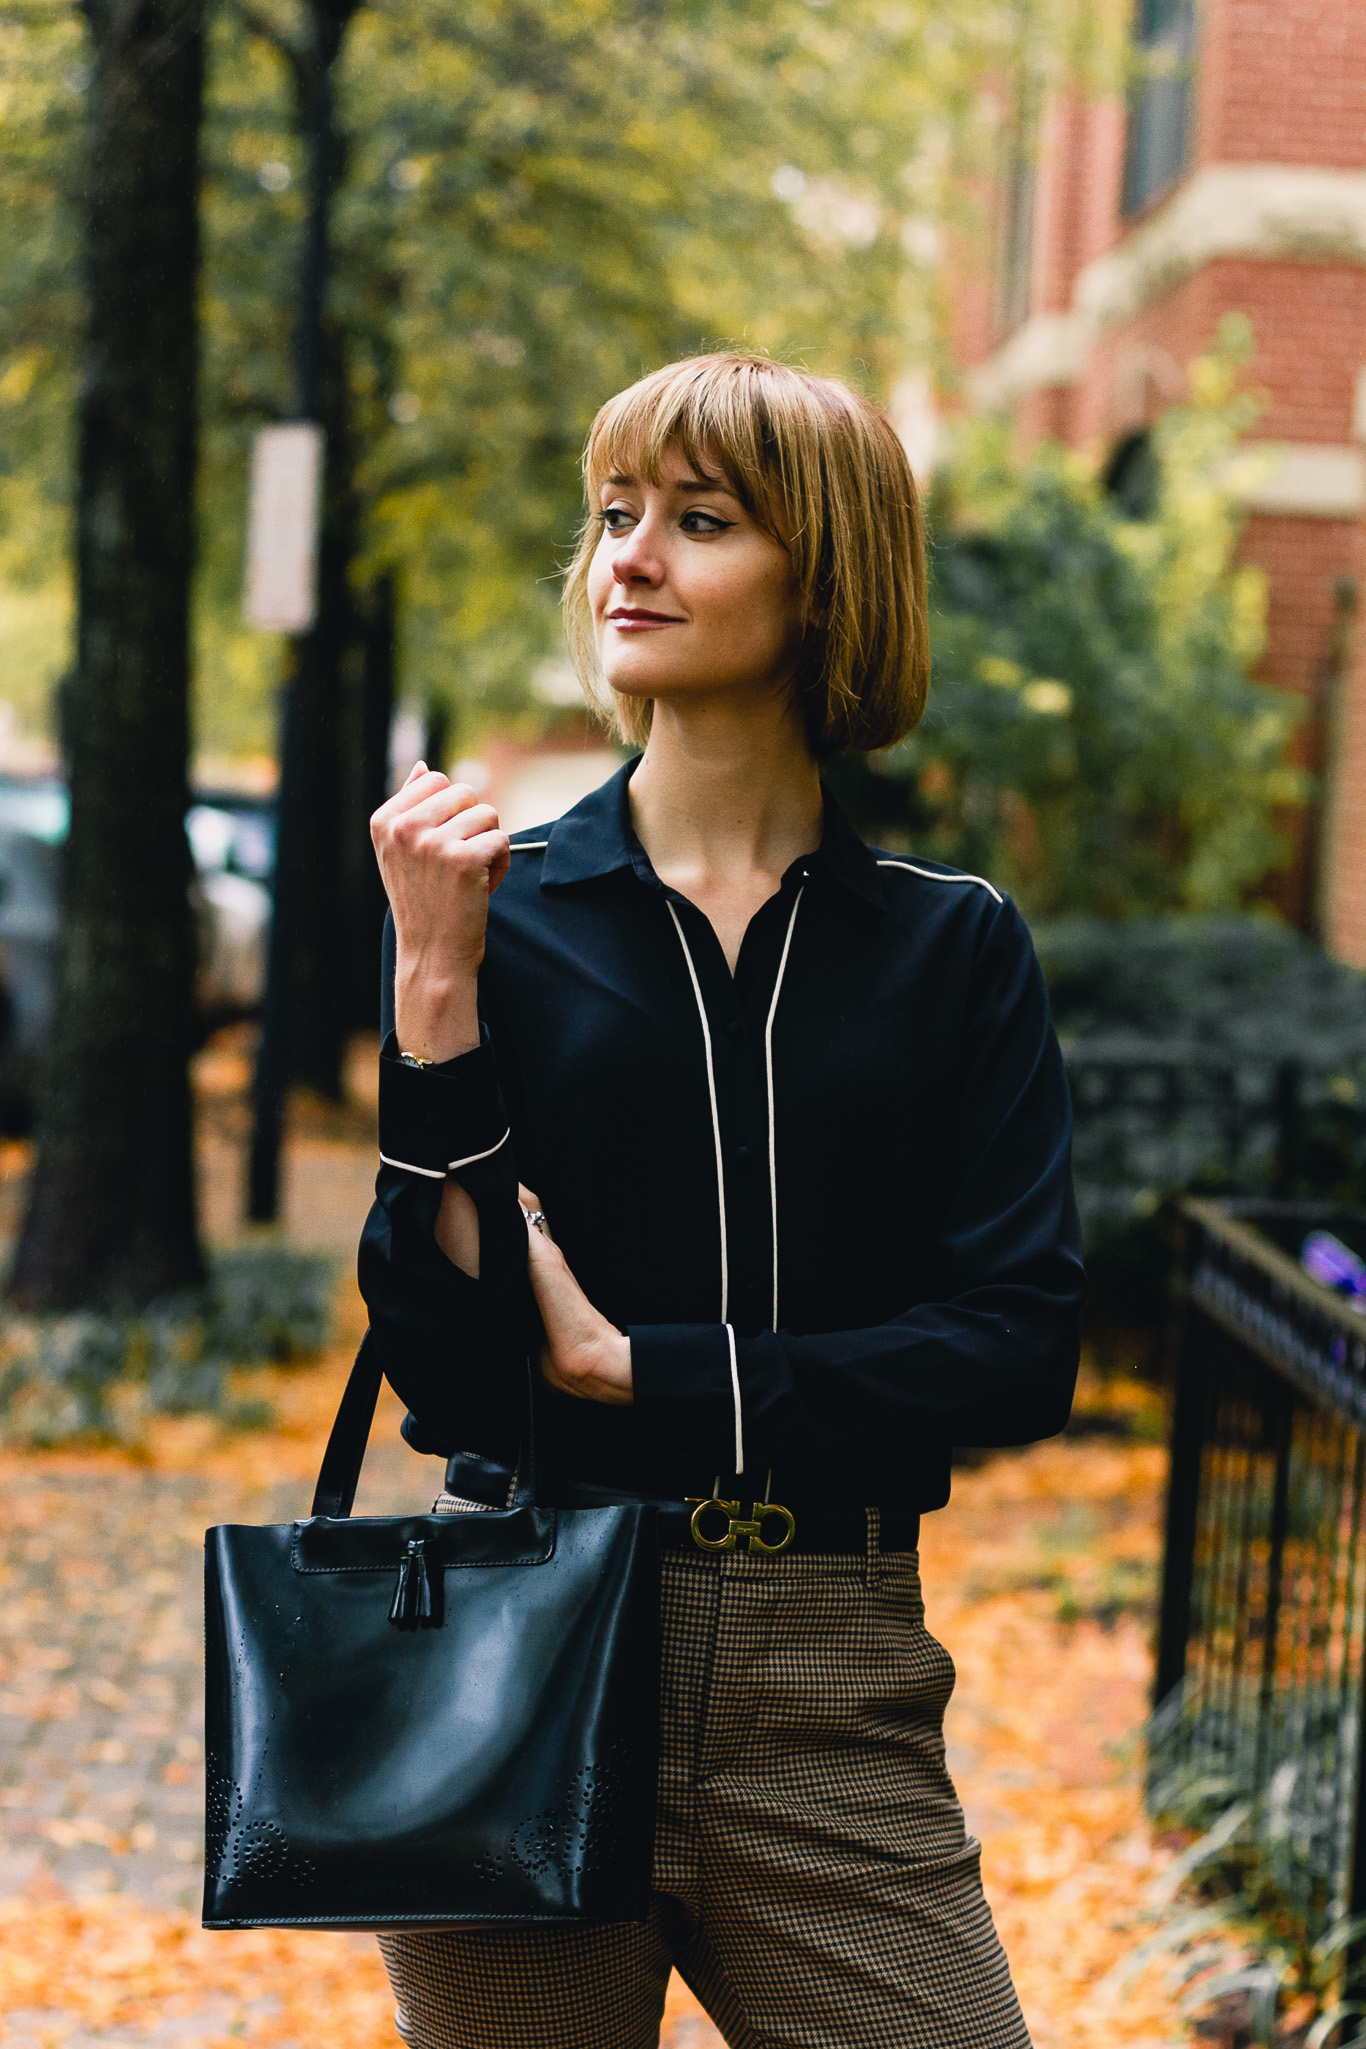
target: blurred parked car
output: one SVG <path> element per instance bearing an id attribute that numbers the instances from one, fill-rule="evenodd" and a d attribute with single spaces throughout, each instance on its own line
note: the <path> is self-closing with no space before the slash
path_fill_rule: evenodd
<path id="1" fill-rule="evenodd" d="M 0 1132 L 17 1136 L 29 1128 L 38 1057 L 49 1033 L 54 1008 L 60 907 L 60 850 L 68 831 L 69 807 L 65 786 L 57 779 L 28 780 L 0 777 Z M 273 806 L 268 801 L 227 792 L 201 791 L 186 817 L 186 828 L 196 872 L 192 887 L 199 947 L 196 1006 L 200 1035 L 255 1012 L 263 990 L 275 837 Z"/>
<path id="2" fill-rule="evenodd" d="M 196 989 L 197 1008 L 205 1031 L 255 1012 L 263 993 L 275 850 L 275 822 L 272 804 L 227 793 L 201 792 L 187 815 L 186 828 L 195 865 L 199 939 L 199 959 Z"/>

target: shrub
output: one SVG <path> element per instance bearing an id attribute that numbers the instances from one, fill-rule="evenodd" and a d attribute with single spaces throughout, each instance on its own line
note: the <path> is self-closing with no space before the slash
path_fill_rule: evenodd
<path id="1" fill-rule="evenodd" d="M 1311 941 L 1269 917 L 1243 914 L 1215 918 L 1112 921 L 1078 918 L 1036 924 L 1034 935 L 1049 982 L 1054 1016 L 1069 1063 L 1075 1110 L 1074 1169 L 1090 1264 L 1099 1292 L 1127 1313 L 1148 1313 L 1160 1304 L 1168 1261 L 1161 1214 L 1164 1198 L 1183 1187 L 1230 1195 L 1281 1195 L 1349 1205 L 1366 1201 L 1366 976 L 1331 960 Z M 1145 1084 L 1115 1091 L 1113 1070 L 1127 1067 Z M 1152 1059 L 1169 1062 L 1165 1075 L 1143 1067 Z M 1110 1074 L 1086 1058 L 1102 1052 Z"/>
<path id="2" fill-rule="evenodd" d="M 315 1355 L 328 1338 L 334 1272 L 331 1260 L 272 1244 L 248 1245 L 215 1255 L 204 1293 L 167 1299 L 121 1317 L 86 1313 L 55 1317 L 5 1316 L 0 1322 L 0 1436 L 9 1441 L 44 1445 L 92 1435 L 131 1440 L 149 1415 L 208 1411 L 240 1424 L 269 1421 L 262 1405 L 233 1403 L 228 1378 L 233 1366 L 296 1361 Z"/>
<path id="3" fill-rule="evenodd" d="M 1191 365 L 1192 399 L 1155 429 L 1160 493 L 1152 519 L 1129 518 L 1085 457 L 1053 445 L 1018 459 L 1001 424 L 970 422 L 931 505 L 933 682 L 926 721 L 905 743 L 870 762 L 840 764 L 835 772 L 865 826 L 1006 885 L 1031 915 L 1124 915 L 1234 908 L 1284 854 L 1273 812 L 1305 794 L 1305 779 L 1285 765 L 1285 744 L 1297 717 L 1294 701 L 1249 679 L 1263 641 L 1264 592 L 1259 571 L 1234 565 L 1237 439 L 1255 417 L 1256 402 L 1236 389 L 1248 338 L 1243 324 L 1225 322 L 1216 353 Z"/>

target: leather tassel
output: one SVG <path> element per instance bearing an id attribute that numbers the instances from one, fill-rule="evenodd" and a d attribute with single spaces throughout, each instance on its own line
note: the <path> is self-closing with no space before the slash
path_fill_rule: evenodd
<path id="1" fill-rule="evenodd" d="M 425 1542 L 420 1542 L 416 1557 L 416 1619 L 419 1627 L 430 1628 L 433 1624 L 432 1582 L 427 1563 Z"/>
<path id="2" fill-rule="evenodd" d="M 390 1623 L 400 1628 L 413 1626 L 416 1618 L 414 1613 L 416 1591 L 414 1565 L 421 1558 L 422 1546 L 420 1538 L 408 1541 L 405 1553 L 400 1561 L 394 1595 L 389 1614 Z"/>
<path id="3" fill-rule="evenodd" d="M 403 1628 L 423 1628 L 440 1627 L 444 1619 L 443 1609 L 444 1581 L 438 1565 L 435 1576 L 429 1569 L 424 1538 L 408 1540 L 405 1553 L 401 1559 L 389 1619 L 395 1626 Z"/>

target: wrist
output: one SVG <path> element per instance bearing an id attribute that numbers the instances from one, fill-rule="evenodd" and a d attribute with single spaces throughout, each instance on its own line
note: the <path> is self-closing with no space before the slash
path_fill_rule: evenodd
<path id="1" fill-rule="evenodd" d="M 400 968 L 395 985 L 395 1032 L 400 1052 L 424 1061 L 443 1063 L 480 1046 L 477 992 L 477 973 L 439 975 L 415 970 L 405 975 Z"/>
<path id="2" fill-rule="evenodd" d="M 593 1348 L 591 1375 L 598 1391 L 596 1398 L 610 1402 L 629 1403 L 632 1399 L 632 1383 L 630 1339 L 614 1328 L 602 1334 Z"/>

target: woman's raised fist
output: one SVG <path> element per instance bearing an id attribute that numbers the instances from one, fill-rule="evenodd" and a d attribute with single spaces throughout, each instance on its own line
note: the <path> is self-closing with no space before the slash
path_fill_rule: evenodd
<path id="1" fill-rule="evenodd" d="M 394 919 L 397 939 L 396 1024 L 400 1050 L 425 1059 L 445 1060 L 478 1044 L 477 975 L 483 956 L 489 899 L 507 872 L 511 853 L 496 812 L 469 788 L 418 762 L 403 787 L 371 817 L 371 835 Z"/>

